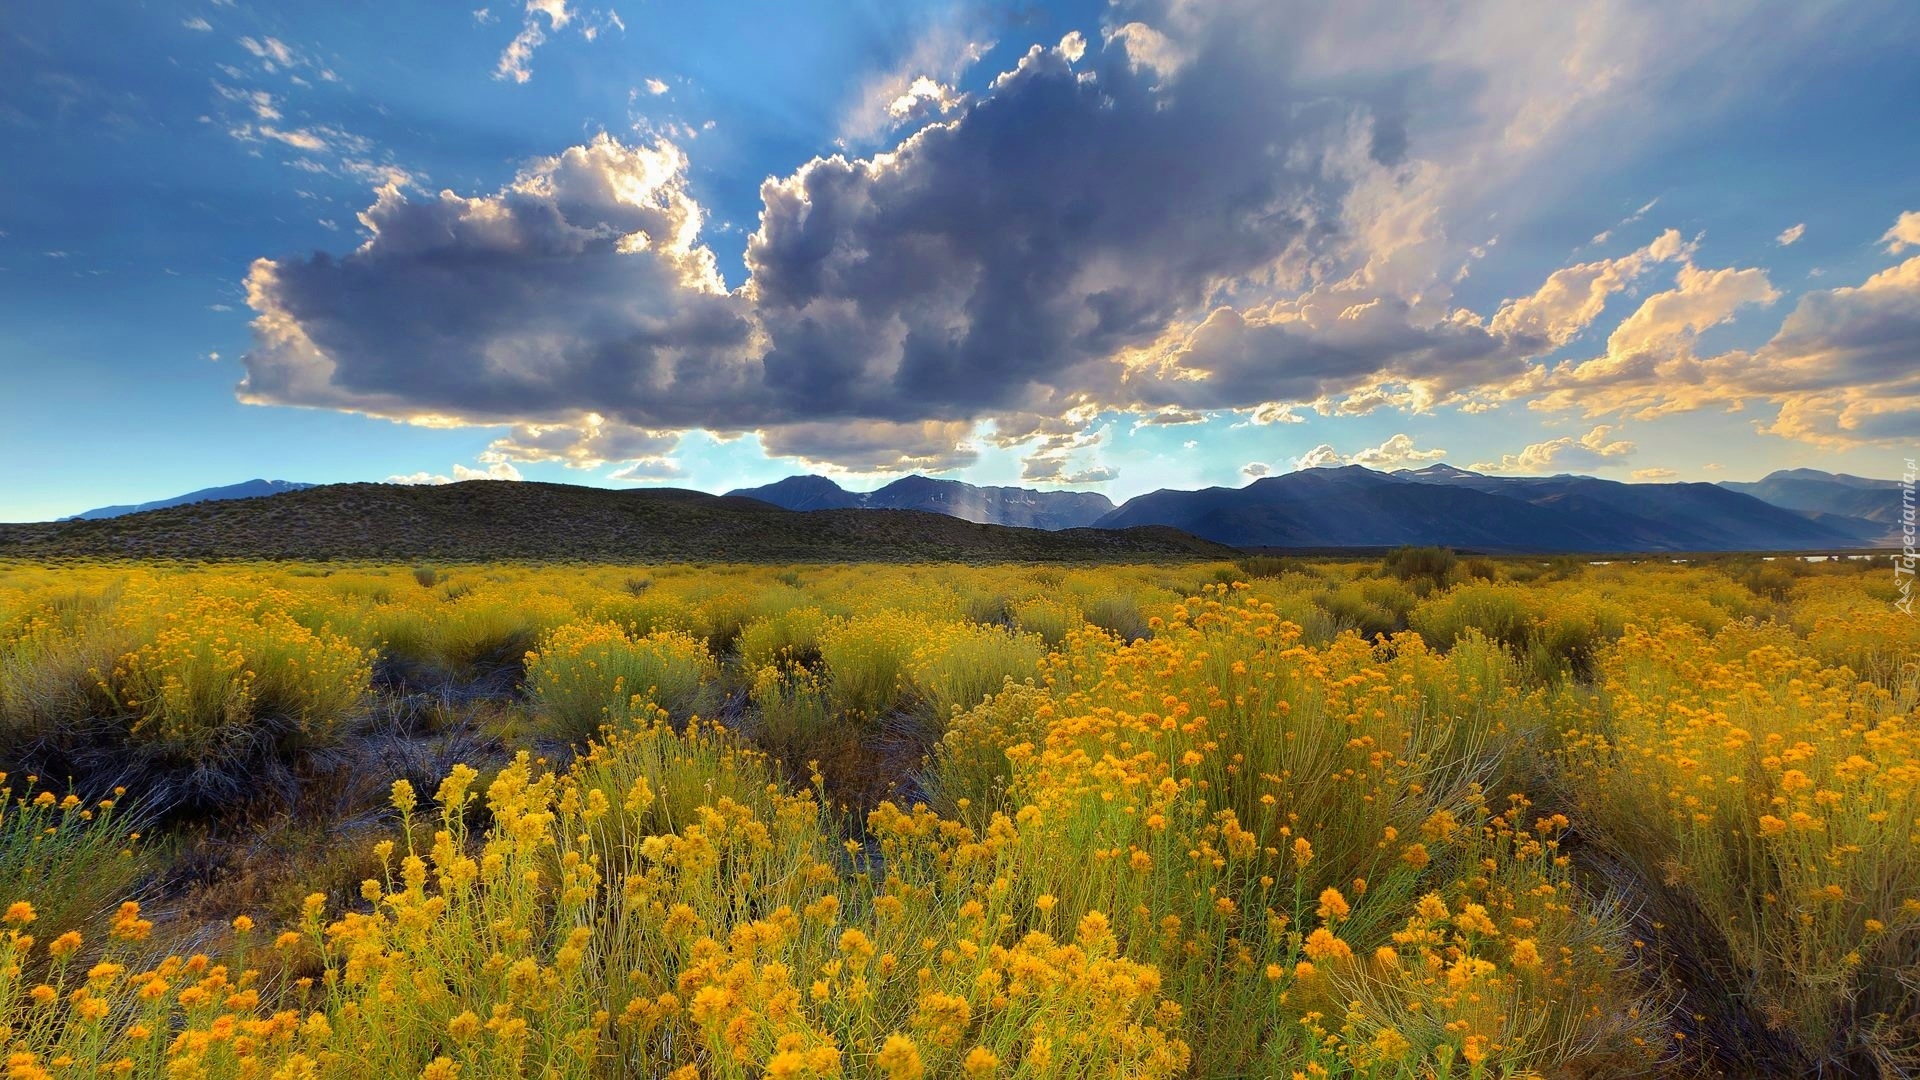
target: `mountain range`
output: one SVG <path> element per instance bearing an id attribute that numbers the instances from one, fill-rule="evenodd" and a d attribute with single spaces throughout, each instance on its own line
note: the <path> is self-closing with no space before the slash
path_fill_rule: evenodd
<path id="1" fill-rule="evenodd" d="M 977 486 L 958 481 L 911 475 L 868 493 L 849 492 L 827 477 L 800 474 L 762 487 L 735 489 L 727 495 L 753 498 L 792 510 L 839 509 L 919 510 L 940 513 L 974 522 L 1053 530 L 1091 526 L 1116 508 L 1105 495 L 1084 492 L 1046 491 L 1010 486 Z"/>
<path id="2" fill-rule="evenodd" d="M 974 485 L 912 476 L 865 494 L 848 491 L 824 476 L 794 476 L 767 486 L 731 491 L 793 510 L 875 508 L 931 510 L 982 522 L 1044 528 L 1167 525 L 1217 543 L 1258 548 L 1389 547 L 1410 544 L 1432 544 L 1488 551 L 1647 551 L 1806 550 L 1878 546 L 1889 542 L 1899 510 L 1898 483 L 1800 470 L 1775 473 L 1757 484 L 1627 483 L 1585 476 L 1501 477 L 1440 465 L 1384 473 L 1359 466 L 1308 469 L 1260 479 L 1241 488 L 1164 489 L 1137 497 L 1116 508 L 1099 495 Z"/>
<path id="3" fill-rule="evenodd" d="M 1753 483 L 1627 483 L 1576 475 L 1529 477 L 1494 476 L 1439 464 L 1385 473 L 1359 466 L 1313 468 L 1260 479 L 1240 488 L 1161 489 L 1116 506 L 1102 494 L 972 484 L 912 475 L 870 492 L 851 492 L 825 476 L 801 475 L 717 497 L 688 492 L 657 491 L 657 498 L 604 502 L 587 495 L 551 503 L 592 515 L 629 515 L 641 507 L 673 507 L 677 514 L 704 498 L 716 506 L 828 513 L 835 525 L 800 546 L 815 554 L 828 550 L 831 537 L 863 535 L 849 525 L 873 511 L 917 512 L 983 525 L 1075 533 L 1152 527 L 1235 548 L 1383 548 L 1404 545 L 1437 545 L 1489 552 L 1620 552 L 1850 549 L 1895 544 L 1901 508 L 1899 482 L 1802 469 L 1779 471 Z M 314 484 L 255 480 L 144 504 L 98 508 L 62 522 L 112 520 L 172 508 L 167 534 L 178 541 L 183 525 L 198 519 L 178 508 L 205 503 L 230 503 L 315 489 Z M 445 510 L 429 496 L 396 493 L 381 505 L 395 514 L 393 528 L 410 529 L 417 501 Z M 220 521 L 273 520 L 288 503 L 276 496 L 254 513 L 223 512 Z M 322 491 L 355 491 L 354 506 L 372 506 L 366 493 L 390 490 L 393 485 L 327 485 Z M 486 532 L 486 546 L 535 555 L 543 544 L 517 545 L 494 530 Z M 368 554 L 384 545 L 364 536 L 353 547 Z M 753 518 L 753 527 L 774 529 L 778 519 Z M 589 492 L 564 485 L 533 485 L 544 490 Z M 877 520 L 867 534 L 878 540 L 886 531 Z M 606 551 L 625 550 L 622 543 L 608 538 Z M 88 533 L 88 548 L 108 541 Z M 478 505 L 470 495 L 451 507 Z M 861 557 L 899 557 L 876 552 Z"/>
<path id="4" fill-rule="evenodd" d="M 281 480 L 254 479 L 235 484 L 203 489 L 171 498 L 136 504 L 106 506 L 88 510 L 59 520 L 96 520 L 202 502 L 254 498 L 311 488 L 313 484 Z"/>
<path id="5" fill-rule="evenodd" d="M 1815 513 L 1845 516 L 1891 525 L 1899 523 L 1902 508 L 1901 485 L 1898 481 L 1872 479 L 1803 468 L 1777 471 L 1757 482 L 1722 482 L 1720 486 L 1756 497 L 1778 506 Z"/>

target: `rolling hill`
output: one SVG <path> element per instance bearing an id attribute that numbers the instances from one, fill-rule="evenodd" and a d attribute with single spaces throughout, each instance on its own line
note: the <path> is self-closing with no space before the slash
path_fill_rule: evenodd
<path id="1" fill-rule="evenodd" d="M 432 487 L 360 483 L 319 486 L 262 498 L 202 502 L 102 519 L 0 526 L 0 558 L 73 557 L 296 560 L 311 559 L 477 561 L 509 560 L 650 561 L 919 561 L 1138 560 L 1230 557 L 1233 551 L 1164 527 L 1115 530 L 1072 529 L 1048 531 L 974 523 L 932 512 L 841 509 L 799 514 L 755 499 L 672 489 L 617 490 L 556 484 L 485 480 Z"/>

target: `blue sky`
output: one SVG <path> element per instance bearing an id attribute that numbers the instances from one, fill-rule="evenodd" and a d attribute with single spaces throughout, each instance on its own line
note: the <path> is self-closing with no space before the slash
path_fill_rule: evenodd
<path id="1" fill-rule="evenodd" d="M 866 488 L 908 471 L 1131 494 L 1220 483 L 1321 463 L 1466 466 L 1650 480 L 1748 479 L 1792 465 L 1891 476 L 1920 441 L 1920 156 L 1910 105 L 1920 98 L 1920 10 L 1906 3 L 1669 5 L 1639 2 L 1301 5 L 1278 3 L 710 3 L 278 4 L 195 0 L 22 7 L 0 31 L 0 520 L 34 520 L 259 476 L 319 482 L 495 476 L 610 485 L 661 483 L 718 490 L 819 470 Z"/>

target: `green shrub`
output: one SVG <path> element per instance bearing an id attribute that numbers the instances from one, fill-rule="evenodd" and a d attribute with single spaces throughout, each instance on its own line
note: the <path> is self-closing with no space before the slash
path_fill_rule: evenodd
<path id="1" fill-rule="evenodd" d="M 1428 588 L 1437 587 L 1444 584 L 1458 561 L 1456 554 L 1451 549 L 1436 547 L 1401 547 L 1391 552 L 1384 558 L 1381 569 L 1384 574 L 1409 583 L 1421 583 Z"/>

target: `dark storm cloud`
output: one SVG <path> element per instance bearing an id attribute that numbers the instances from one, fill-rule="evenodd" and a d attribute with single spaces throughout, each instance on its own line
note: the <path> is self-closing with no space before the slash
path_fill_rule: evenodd
<path id="1" fill-rule="evenodd" d="M 1090 52 L 1076 34 L 1052 49 L 1036 47 L 965 112 L 870 160 L 818 159 L 764 186 L 765 212 L 748 248 L 749 281 L 729 294 L 699 240 L 701 211 L 685 190 L 685 160 L 671 144 L 632 148 L 605 137 L 529 166 L 514 184 L 490 197 L 418 196 L 389 185 L 361 219 L 372 237 L 352 254 L 258 262 L 248 284 L 259 317 L 241 396 L 250 401 L 335 407 L 428 421 L 553 423 L 590 412 L 636 427 L 735 430 L 840 419 L 900 423 L 969 421 L 1017 411 L 1059 411 L 1076 402 L 1117 400 L 1116 351 L 1153 340 L 1184 312 L 1274 273 L 1280 261 L 1332 233 L 1344 181 L 1326 166 L 1348 118 L 1341 110 L 1248 94 L 1251 54 L 1203 55 L 1174 78 L 1129 52 L 1131 37 Z"/>
<path id="2" fill-rule="evenodd" d="M 1352 413 L 1385 404 L 1422 408 L 1513 377 L 1556 338 L 1534 326 L 1583 326 L 1595 315 L 1542 291 L 1538 317 L 1487 320 L 1451 307 L 1444 198 L 1478 170 L 1509 171 L 1577 104 L 1610 92 L 1645 41 L 1643 18 L 1609 38 L 1556 11 L 1492 3 L 1464 22 L 1418 11 L 1371 38 L 1368 18 L 1259 3 L 1119 5 L 1102 41 L 1038 46 L 950 115 L 872 158 L 820 157 L 762 185 L 762 218 L 746 249 L 747 280 L 729 292 L 700 236 L 703 213 L 687 190 L 685 156 L 670 142 L 632 148 L 606 137 L 529 165 L 512 185 L 488 197 L 422 196 L 389 184 L 362 218 L 371 238 L 349 255 L 258 261 L 249 279 L 256 338 L 240 393 L 246 401 L 341 408 L 432 423 L 606 424 L 653 433 L 766 431 L 769 451 L 885 469 L 876 432 L 902 438 L 895 463 L 961 460 L 972 424 L 1021 417 L 1088 418 L 1111 408 L 1164 416 L 1301 403 Z"/>

